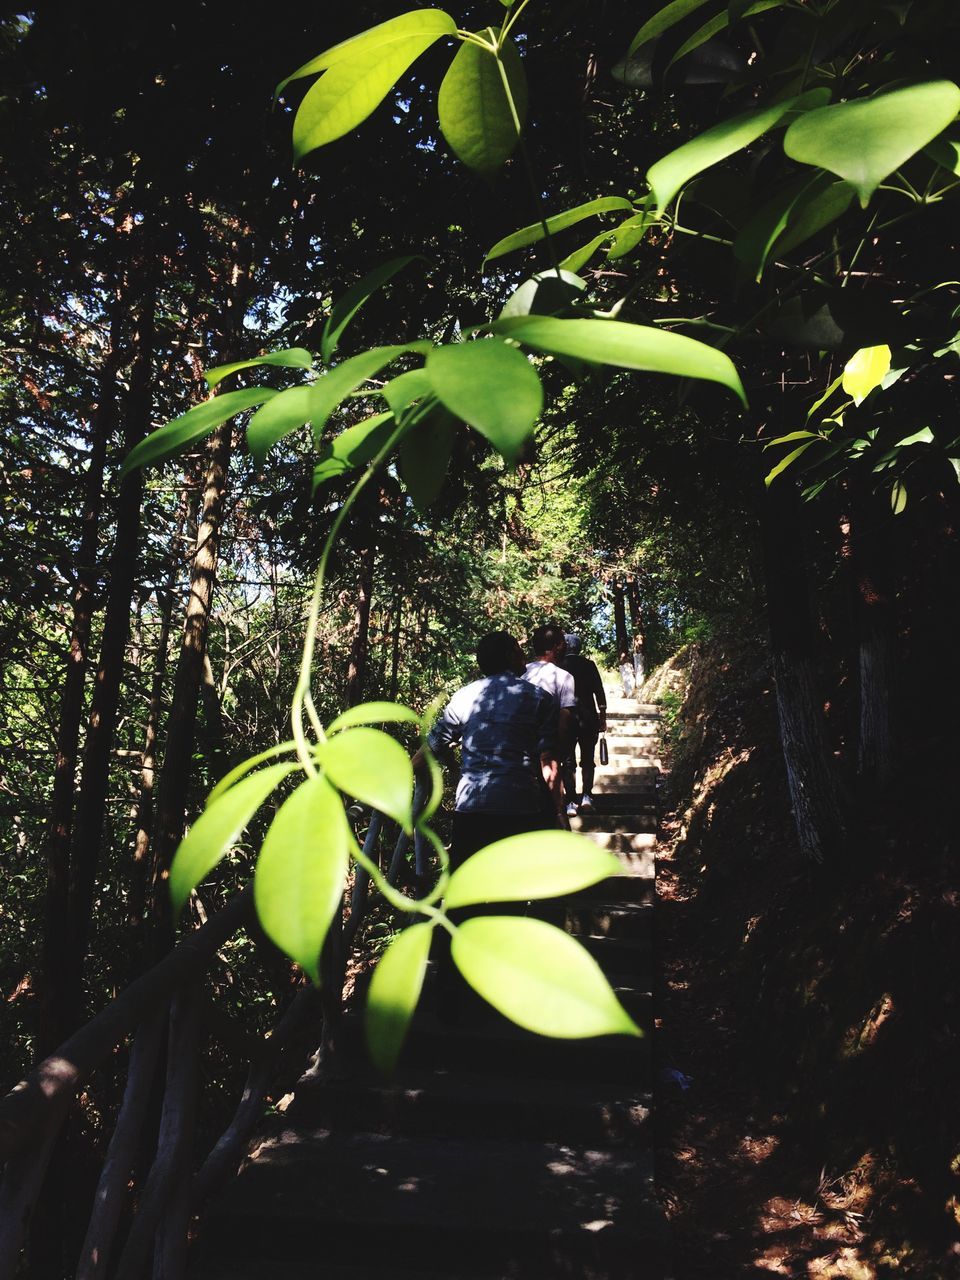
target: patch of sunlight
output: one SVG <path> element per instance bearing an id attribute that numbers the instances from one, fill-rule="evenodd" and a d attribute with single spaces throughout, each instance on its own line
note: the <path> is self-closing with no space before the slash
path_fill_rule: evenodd
<path id="1" fill-rule="evenodd" d="M 847 1059 L 857 1056 L 875 1043 L 882 1027 L 893 1017 L 896 1011 L 893 996 L 886 991 L 874 1004 L 863 1023 L 850 1027 L 845 1034 L 841 1050 L 841 1057 Z"/>
<path id="2" fill-rule="evenodd" d="M 850 1247 L 843 1247 L 838 1251 L 827 1256 L 811 1260 L 807 1263 L 806 1272 L 810 1280 L 877 1280 L 877 1272 L 873 1266 L 859 1257 L 856 1250 Z"/>

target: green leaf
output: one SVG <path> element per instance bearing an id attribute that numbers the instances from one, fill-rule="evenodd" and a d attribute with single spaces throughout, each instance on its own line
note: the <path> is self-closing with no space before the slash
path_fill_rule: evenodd
<path id="1" fill-rule="evenodd" d="M 313 403 L 313 384 L 289 388 L 278 393 L 254 414 L 247 427 L 246 436 L 249 449 L 258 464 L 262 464 L 269 448 L 290 433 L 308 422 L 311 416 Z"/>
<path id="2" fill-rule="evenodd" d="M 558 214 L 552 215 L 545 220 L 547 232 L 544 227 L 544 222 L 538 222 L 525 227 L 498 241 L 485 255 L 485 261 L 489 261 L 542 240 L 548 231 L 552 235 L 590 217 L 612 210 L 633 209 L 631 201 L 625 198 L 608 196 L 595 199 Z"/>
<path id="3" fill-rule="evenodd" d="M 511 337 L 537 349 L 555 354 L 624 368 L 698 378 L 718 382 L 732 390 L 746 404 L 746 397 L 737 371 L 729 357 L 715 348 L 691 338 L 649 326 L 643 326 L 615 320 L 583 319 L 566 319 L 530 316 L 496 322 L 492 327 L 494 332 Z"/>
<path id="4" fill-rule="evenodd" d="M 880 386 L 891 367 L 891 351 L 888 345 L 883 345 L 861 348 L 846 362 L 842 376 L 842 388 L 853 400 L 858 407 L 874 389 Z"/>
<path id="5" fill-rule="evenodd" d="M 764 478 L 764 483 L 767 487 L 798 458 L 810 447 L 813 442 L 812 440 L 801 445 L 782 458 Z"/>
<path id="6" fill-rule="evenodd" d="M 697 49 L 729 26 L 731 22 L 730 11 L 724 11 L 704 24 L 680 46 L 667 65 L 667 70 L 683 57 Z M 742 10 L 741 17 L 754 16 L 774 8 L 783 7 L 785 0 L 753 0 Z"/>
<path id="7" fill-rule="evenodd" d="M 321 341 L 321 353 L 324 363 L 328 363 L 336 350 L 343 333 L 353 318 L 373 293 L 382 287 L 395 275 L 419 256 L 417 255 L 404 255 L 380 264 L 347 290 L 335 303 L 324 325 Z"/>
<path id="8" fill-rule="evenodd" d="M 452 942 L 452 958 L 468 983 L 504 1016 L 538 1034 L 562 1038 L 577 1038 L 618 1033 L 639 1036 L 641 1031 L 620 1004 L 596 961 L 576 940 L 558 928 L 534 918 L 488 916 L 471 918 L 458 926 Z"/>
<path id="9" fill-rule="evenodd" d="M 516 348 L 496 339 L 482 339 L 435 348 L 427 358 L 426 367 L 435 394 L 455 416 L 467 422 L 488 439 L 508 462 L 516 461 L 543 408 L 543 391 L 535 369 Z M 525 323 L 521 320 L 502 323 Z"/>
<path id="10" fill-rule="evenodd" d="M 644 44 L 656 38 L 672 27 L 685 19 L 705 4 L 708 0 L 671 0 L 673 1 L 657 11 L 638 31 L 631 42 L 626 55 L 628 59 Z"/>
<path id="11" fill-rule="evenodd" d="M 864 208 L 880 183 L 932 140 L 955 118 L 960 107 L 960 88 L 950 81 L 933 81 L 883 93 L 869 99 L 824 106 L 791 123 L 784 138 L 784 150 L 789 157 L 801 163 L 819 166 L 852 183 Z"/>
<path id="12" fill-rule="evenodd" d="M 270 766 L 245 777 L 210 803 L 194 823 L 176 851 L 170 870 L 170 891 L 174 913 L 178 914 L 191 892 L 217 864 L 232 846 L 257 811 L 282 780 L 301 767 L 295 763 L 284 763 Z"/>
<path id="13" fill-rule="evenodd" d="M 956 176 L 960 176 L 960 140 L 955 137 L 940 136 L 923 149 L 924 153 L 942 167 Z"/>
<path id="14" fill-rule="evenodd" d="M 367 804 L 397 821 L 409 835 L 412 831 L 412 804 L 413 772 L 409 757 L 401 744 L 382 731 L 365 727 L 355 727 L 336 734 L 318 749 L 318 759 L 330 780 L 340 789 L 362 803 Z"/>
<path id="15" fill-rule="evenodd" d="M 507 39 L 500 48 L 500 61 L 491 53 L 472 42 L 462 43 L 440 86 L 438 104 L 440 128 L 452 150 L 466 166 L 482 173 L 493 173 L 503 165 L 513 152 L 519 139 L 518 122 L 521 128 L 526 118 L 527 102 L 526 77 L 513 40 Z M 483 34 L 493 42 L 497 39 L 495 29 L 487 28 Z M 516 114 L 515 118 L 504 84 L 505 75 Z"/>
<path id="16" fill-rule="evenodd" d="M 446 30 L 423 30 L 392 41 L 358 48 L 351 57 L 335 62 L 307 92 L 300 105 L 293 123 L 293 147 L 295 159 L 299 160 L 312 151 L 350 132 L 372 113 L 403 74 Z"/>
<path id="17" fill-rule="evenodd" d="M 561 830 L 545 830 L 518 835 L 499 840 L 471 856 L 451 877 L 445 897 L 445 907 L 449 909 L 482 902 L 519 901 L 553 897 L 585 888 L 621 871 L 621 865 L 617 858 L 601 849 L 583 836 Z"/>
<path id="18" fill-rule="evenodd" d="M 775 438 L 767 442 L 763 446 L 764 451 L 778 445 L 803 439 L 812 440 L 819 438 L 817 433 L 806 430 L 797 430 Z"/>
<path id="19" fill-rule="evenodd" d="M 395 377 L 382 388 L 382 394 L 394 416 L 399 419 L 403 411 L 416 401 L 421 399 L 432 392 L 430 380 L 424 368 L 409 370 Z"/>
<path id="20" fill-rule="evenodd" d="M 892 511 L 894 515 L 901 515 L 907 506 L 908 496 L 906 488 L 901 481 L 897 480 L 894 484 L 891 490 L 890 498 Z"/>
<path id="21" fill-rule="evenodd" d="M 360 33 L 328 49 L 311 59 L 282 81 L 275 90 L 275 97 L 279 97 L 286 85 L 295 80 L 326 70 L 340 62 L 354 59 L 361 55 L 383 49 L 391 44 L 402 43 L 413 36 L 433 35 L 435 39 L 443 35 L 456 35 L 456 22 L 443 11 L 435 9 L 418 9 L 398 16 Z"/>
<path id="22" fill-rule="evenodd" d="M 398 467 L 400 478 L 407 489 L 417 510 L 424 513 L 440 493 L 445 479 L 456 435 L 457 421 L 443 406 L 437 406 L 424 419 L 417 423 L 404 439 L 399 452 Z"/>
<path id="23" fill-rule="evenodd" d="M 734 241 L 733 254 L 750 269 L 755 279 L 760 280 L 771 252 L 784 253 L 814 235 L 845 212 L 855 193 L 853 186 L 824 173 L 797 175 L 744 226 Z"/>
<path id="24" fill-rule="evenodd" d="M 612 230 L 598 234 L 585 244 L 562 259 L 559 265 L 563 270 L 575 273 L 579 271 L 590 259 L 602 245 L 606 244 L 614 234 Z"/>
<path id="25" fill-rule="evenodd" d="M 816 89 L 767 107 L 756 109 L 734 117 L 711 128 L 656 162 L 647 172 L 647 181 L 655 194 L 658 216 L 689 179 L 741 150 L 779 124 L 791 113 L 810 110 L 829 100 L 829 90 Z"/>
<path id="26" fill-rule="evenodd" d="M 534 314 L 549 314 L 566 308 L 586 290 L 586 282 L 571 271 L 560 269 L 559 273 L 552 268 L 537 273 L 518 287 L 505 304 L 498 318 Z"/>
<path id="27" fill-rule="evenodd" d="M 642 240 L 651 226 L 657 225 L 658 220 L 652 213 L 645 212 L 628 219 L 615 228 L 613 234 L 613 241 L 608 251 L 607 256 L 609 260 L 619 260 L 634 250 Z"/>
<path id="28" fill-rule="evenodd" d="M 254 900 L 259 920 L 267 936 L 302 968 L 314 982 L 320 984 L 319 959 L 324 940 L 341 901 L 348 867 L 351 834 L 340 796 L 324 777 L 316 776 L 305 780 L 280 807 L 265 837 L 255 870 Z"/>
<path id="29" fill-rule="evenodd" d="M 365 725 L 389 722 L 401 722 L 419 724 L 421 719 L 413 710 L 400 704 L 387 701 L 376 701 L 352 706 L 341 713 L 330 723 L 326 731 L 328 735 L 332 735 L 344 729 L 358 725 Z"/>
<path id="30" fill-rule="evenodd" d="M 935 441 L 935 436 L 929 427 L 925 427 L 900 439 L 896 443 L 896 447 L 901 448 L 916 444 L 933 444 Z"/>
<path id="31" fill-rule="evenodd" d="M 383 368 L 401 355 L 407 353 L 427 354 L 433 345 L 425 340 L 408 344 L 376 347 L 349 358 L 322 375 L 312 386 L 313 409 L 310 416 L 313 426 L 315 439 L 319 445 L 324 426 L 332 413 L 361 383 L 375 376 Z"/>
<path id="32" fill-rule="evenodd" d="M 370 1055 L 377 1069 L 385 1076 L 391 1076 L 423 985 L 434 926 L 421 922 L 403 930 L 391 943 L 375 967 L 369 989 L 366 1009 L 365 1030 Z"/>
<path id="33" fill-rule="evenodd" d="M 397 424 L 391 413 L 380 413 L 342 432 L 334 440 L 323 445 L 313 475 L 313 488 L 370 462 L 383 448 Z"/>
<path id="34" fill-rule="evenodd" d="M 209 370 L 204 376 L 211 391 L 225 378 L 233 373 L 246 368 L 264 366 L 273 366 L 309 369 L 313 367 L 313 356 L 309 351 L 303 348 L 294 347 L 273 352 L 261 357 L 226 364 Z"/>
<path id="35" fill-rule="evenodd" d="M 232 787 L 237 782 L 261 764 L 280 755 L 291 754 L 296 750 L 295 740 L 291 739 L 265 750 L 247 759 L 236 766 L 221 778 L 208 795 L 206 804 L 208 809 L 219 796 Z"/>
<path id="36" fill-rule="evenodd" d="M 131 450 L 125 459 L 120 474 L 121 478 L 137 467 L 163 461 L 208 435 L 230 418 L 247 409 L 263 403 L 278 393 L 269 388 L 247 388 L 212 397 L 195 406 L 186 413 L 154 431 Z"/>

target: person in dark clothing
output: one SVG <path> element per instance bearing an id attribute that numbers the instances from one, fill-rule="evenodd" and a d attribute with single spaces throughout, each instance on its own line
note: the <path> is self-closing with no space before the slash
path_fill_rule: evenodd
<path id="1" fill-rule="evenodd" d="M 580 637 L 569 633 L 566 638 L 566 655 L 563 662 L 565 669 L 573 676 L 577 703 L 577 728 L 576 741 L 565 759 L 563 768 L 564 786 L 568 802 L 568 812 L 577 805 L 576 771 L 577 767 L 576 753 L 579 748 L 582 789 L 579 805 L 579 812 L 590 812 L 594 806 L 592 793 L 595 769 L 594 753 L 599 735 L 606 730 L 606 696 L 599 670 L 594 662 L 582 655 Z"/>

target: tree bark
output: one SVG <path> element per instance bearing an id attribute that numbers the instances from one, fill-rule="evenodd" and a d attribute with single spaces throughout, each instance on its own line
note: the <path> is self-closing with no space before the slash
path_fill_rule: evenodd
<path id="1" fill-rule="evenodd" d="M 812 860 L 820 861 L 841 855 L 846 837 L 846 814 L 835 762 L 829 750 L 822 700 L 818 692 L 815 662 L 816 635 L 802 546 L 797 493 L 785 481 L 764 495 L 761 520 L 768 612 L 781 739 L 797 833 L 802 853 Z"/>
<path id="2" fill-rule="evenodd" d="M 369 657 L 369 630 L 376 549 L 372 531 L 359 555 L 359 572 L 351 651 L 348 669 L 346 699 L 348 706 L 354 706 L 362 700 L 364 687 L 366 682 Z"/>
<path id="3" fill-rule="evenodd" d="M 856 582 L 859 695 L 858 776 L 866 793 L 874 793 L 892 780 L 896 769 L 895 693 L 897 670 L 897 618 L 889 510 L 858 480 L 854 488 L 852 543 Z"/>
<path id="4" fill-rule="evenodd" d="M 630 656 L 630 645 L 626 622 L 624 581 L 620 578 L 615 578 L 612 583 L 615 634 L 618 662 L 623 661 L 623 655 Z"/>

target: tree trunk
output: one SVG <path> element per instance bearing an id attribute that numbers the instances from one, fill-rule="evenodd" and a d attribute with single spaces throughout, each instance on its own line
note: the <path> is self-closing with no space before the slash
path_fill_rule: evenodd
<path id="1" fill-rule="evenodd" d="M 828 746 L 822 699 L 818 692 L 814 657 L 816 635 L 803 556 L 797 494 L 785 481 L 764 496 L 761 524 L 767 592 L 767 604 L 782 746 L 800 849 L 809 858 L 819 861 L 841 854 L 846 836 L 846 816 L 835 763 Z"/>
<path id="2" fill-rule="evenodd" d="M 68 1033 L 69 915 L 70 847 L 85 683 L 91 627 L 96 605 L 97 557 L 107 443 L 117 424 L 117 373 L 119 365 L 119 307 L 111 323 L 110 345 L 99 379 L 98 401 L 90 420 L 91 447 L 86 478 L 75 586 L 72 597 L 72 621 L 57 736 L 55 769 L 43 850 L 47 876 L 42 963 L 42 1007 L 38 1046 L 45 1055 Z"/>
<path id="3" fill-rule="evenodd" d="M 348 670 L 346 697 L 347 705 L 354 706 L 362 700 L 364 686 L 366 682 L 369 654 L 369 629 L 376 548 L 371 528 L 366 544 L 359 554 L 359 575 L 351 651 Z"/>
<path id="4" fill-rule="evenodd" d="M 895 692 L 897 669 L 897 622 L 890 524 L 892 516 L 874 494 L 858 481 L 854 491 L 855 501 L 852 528 L 852 544 L 856 581 L 859 688 L 858 776 L 867 793 L 874 793 L 892 780 L 895 770 Z"/>
<path id="5" fill-rule="evenodd" d="M 630 650 L 630 645 L 626 622 L 625 605 L 625 591 L 623 579 L 615 578 L 612 583 L 615 635 L 618 663 L 624 660 L 624 654 L 629 660 Z"/>

